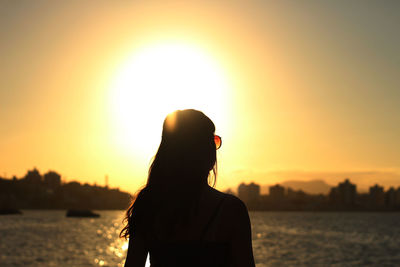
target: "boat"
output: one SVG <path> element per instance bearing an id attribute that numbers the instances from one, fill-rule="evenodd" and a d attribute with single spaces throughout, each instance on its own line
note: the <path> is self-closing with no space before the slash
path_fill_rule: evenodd
<path id="1" fill-rule="evenodd" d="M 11 208 L 6 208 L 4 209 L 0 209 L 0 215 L 7 215 L 18 214 L 22 214 L 22 212 L 20 210 Z"/>
<path id="2" fill-rule="evenodd" d="M 68 211 L 67 209 L 66 217 L 90 217 L 95 218 L 100 217 L 100 215 L 91 211 L 92 210 L 76 209 L 69 209 Z"/>

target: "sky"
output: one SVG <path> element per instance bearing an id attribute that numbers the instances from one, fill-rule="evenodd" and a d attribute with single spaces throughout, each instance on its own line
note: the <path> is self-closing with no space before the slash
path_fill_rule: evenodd
<path id="1" fill-rule="evenodd" d="M 347 177 L 363 190 L 376 183 L 386 186 L 400 186 L 400 77 L 400 5 L 398 1 L 111 1 L 4 1 L 0 3 L 0 176 L 9 178 L 14 175 L 21 177 L 34 166 L 43 173 L 52 170 L 59 172 L 65 182 L 75 180 L 103 186 L 107 174 L 110 186 L 133 192 L 145 183 L 150 162 L 160 142 L 162 120 L 171 110 L 186 108 L 200 109 L 215 122 L 217 134 L 223 138 L 222 146 L 218 153 L 218 189 L 236 188 L 239 183 L 253 181 L 260 184 L 272 184 L 287 180 L 322 179 L 333 186 Z"/>

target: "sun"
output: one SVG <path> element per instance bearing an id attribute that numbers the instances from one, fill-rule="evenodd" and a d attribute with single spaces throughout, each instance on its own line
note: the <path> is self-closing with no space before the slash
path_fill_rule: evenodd
<path id="1" fill-rule="evenodd" d="M 111 87 L 111 116 L 115 140 L 119 147 L 129 151 L 144 153 L 152 155 L 160 141 L 163 120 L 168 113 L 178 109 L 194 108 L 202 111 L 216 123 L 217 129 L 226 121 L 226 104 L 228 88 L 227 80 L 219 64 L 206 52 L 193 45 L 178 43 L 162 43 L 149 46 L 134 52 L 126 61 L 118 71 L 115 79 Z"/>

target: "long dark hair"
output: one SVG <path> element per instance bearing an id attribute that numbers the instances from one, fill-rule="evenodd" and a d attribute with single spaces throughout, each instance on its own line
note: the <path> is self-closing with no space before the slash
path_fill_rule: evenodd
<path id="1" fill-rule="evenodd" d="M 185 224 L 195 215 L 202 188 L 210 184 L 215 187 L 217 170 L 216 157 L 216 147 L 214 141 L 215 126 L 211 120 L 200 111 L 189 109 L 187 110 L 178 110 L 168 115 L 163 124 L 162 138 L 159 148 L 149 169 L 147 184 L 135 196 L 124 217 L 125 226 L 120 233 L 120 237 L 133 237 L 138 230 L 146 235 L 146 240 L 153 239 L 166 239 L 173 235 L 178 227 Z"/>

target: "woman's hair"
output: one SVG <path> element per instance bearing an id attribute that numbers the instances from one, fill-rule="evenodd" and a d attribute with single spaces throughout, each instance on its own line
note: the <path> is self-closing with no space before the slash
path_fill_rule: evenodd
<path id="1" fill-rule="evenodd" d="M 120 237 L 133 237 L 137 229 L 142 233 L 146 233 L 146 240 L 153 239 L 164 239 L 170 237 L 178 227 L 188 222 L 196 213 L 202 187 L 209 184 L 210 172 L 213 171 L 213 187 L 216 181 L 216 147 L 214 141 L 215 126 L 211 120 L 201 112 L 193 109 L 178 110 L 168 115 L 164 121 L 161 142 L 157 152 L 149 169 L 148 178 L 145 187 L 138 191 L 126 213 L 124 220 L 126 224 L 120 233 Z"/>

